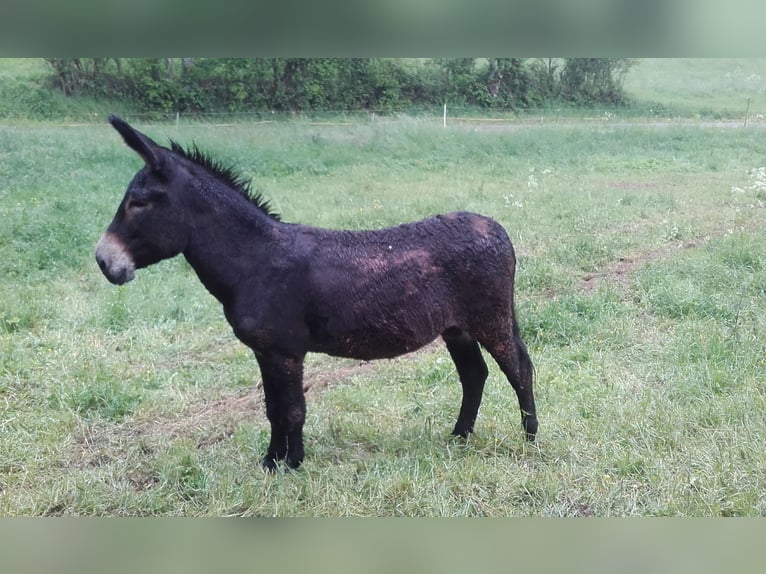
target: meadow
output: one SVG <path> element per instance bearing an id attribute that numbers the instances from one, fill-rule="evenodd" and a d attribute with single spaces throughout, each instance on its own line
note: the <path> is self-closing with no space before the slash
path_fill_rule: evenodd
<path id="1" fill-rule="evenodd" d="M 248 350 L 234 339 L 219 307 L 180 257 L 140 272 L 135 282 L 117 289 L 106 282 L 93 261 L 92 249 L 140 162 L 108 126 L 1 126 L 2 236 L 0 243 L 0 513 L 4 515 L 525 515 L 760 515 L 765 512 L 762 438 L 766 435 L 763 380 L 766 262 L 764 144 L 761 129 L 674 127 L 555 126 L 525 129 L 487 130 L 403 120 L 390 123 L 317 126 L 302 122 L 224 126 L 145 126 L 160 141 L 194 142 L 242 170 L 287 220 L 339 228 L 379 227 L 459 208 L 490 214 L 507 227 L 519 254 L 517 293 L 519 321 L 536 367 L 540 434 L 534 446 L 522 441 L 514 393 L 493 365 L 475 434 L 466 443 L 448 438 L 459 404 L 460 388 L 445 349 L 438 343 L 404 359 L 367 363 L 310 355 L 308 366 L 307 459 L 299 472 L 264 474 L 257 463 L 269 437 L 256 365 Z"/>
<path id="2" fill-rule="evenodd" d="M 632 102 L 647 114 L 658 115 L 665 113 L 678 117 L 713 118 L 743 118 L 749 109 L 750 117 L 762 120 L 766 114 L 766 91 L 763 86 L 766 75 L 766 59 L 738 59 L 734 58 L 690 59 L 659 58 L 655 59 L 642 59 L 626 74 L 624 86 Z"/>
<path id="3" fill-rule="evenodd" d="M 403 117 L 390 121 L 319 124 L 298 120 L 269 123 L 137 125 L 160 142 L 194 143 L 244 174 L 287 221 L 354 229 L 381 227 L 461 208 L 491 215 L 506 227 L 518 251 L 517 313 L 535 368 L 540 433 L 534 445 L 523 441 L 515 395 L 493 363 L 475 433 L 465 442 L 449 437 L 462 395 L 455 370 L 440 341 L 406 358 L 366 363 L 311 354 L 307 361 L 306 461 L 297 472 L 264 473 L 258 464 L 269 437 L 257 365 L 249 350 L 235 339 L 219 307 L 181 257 L 138 272 L 136 280 L 122 288 L 109 285 L 96 266 L 92 251 L 141 161 L 107 124 L 6 123 L 0 126 L 0 515 L 383 516 L 758 516 L 766 515 L 766 337 L 766 140 L 761 126 L 629 125 L 600 122 L 522 126 L 449 125 Z"/>

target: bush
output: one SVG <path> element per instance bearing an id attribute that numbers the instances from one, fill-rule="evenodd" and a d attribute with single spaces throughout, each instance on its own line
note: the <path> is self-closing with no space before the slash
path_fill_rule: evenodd
<path id="1" fill-rule="evenodd" d="M 460 106 L 513 110 L 545 105 L 559 99 L 580 105 L 624 104 L 623 77 L 633 62 L 626 59 L 566 59 L 561 67 L 561 60 L 549 59 L 524 60 L 516 58 L 405 60 L 360 58 L 214 59 L 173 58 L 161 59 L 95 59 L 47 59 L 51 69 L 49 85 L 68 96 L 106 97 L 130 102 L 137 108 L 162 114 L 176 112 L 200 112 L 315 111 L 320 110 L 393 112 L 448 103 Z"/>
<path id="2" fill-rule="evenodd" d="M 567 60 L 561 74 L 561 94 L 564 100 L 580 105 L 591 105 L 595 103 L 602 103 L 620 105 L 625 103 L 625 98 L 623 90 L 623 79 L 628 70 L 634 65 L 635 61 L 622 58 L 573 58 Z"/>

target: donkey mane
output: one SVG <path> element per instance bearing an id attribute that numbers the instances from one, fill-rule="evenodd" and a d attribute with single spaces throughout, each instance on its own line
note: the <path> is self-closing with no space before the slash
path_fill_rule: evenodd
<path id="1" fill-rule="evenodd" d="M 179 154 L 202 168 L 234 190 L 265 214 L 275 220 L 280 221 L 280 216 L 273 209 L 268 200 L 264 199 L 261 193 L 252 190 L 249 181 L 236 171 L 233 166 L 224 164 L 202 151 L 194 144 L 190 147 L 184 148 L 171 138 L 170 142 L 172 151 Z"/>

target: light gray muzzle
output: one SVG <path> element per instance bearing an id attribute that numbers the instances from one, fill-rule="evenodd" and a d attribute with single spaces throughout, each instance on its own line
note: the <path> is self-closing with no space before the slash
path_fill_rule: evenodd
<path id="1" fill-rule="evenodd" d="M 98 264 L 102 272 L 111 283 L 118 285 L 124 284 L 132 280 L 135 274 L 135 263 L 121 240 L 112 234 L 107 232 L 102 235 L 96 247 L 95 256 Z"/>

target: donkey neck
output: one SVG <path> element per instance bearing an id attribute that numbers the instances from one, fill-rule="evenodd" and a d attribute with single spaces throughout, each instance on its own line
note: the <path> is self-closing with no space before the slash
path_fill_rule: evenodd
<path id="1" fill-rule="evenodd" d="M 281 229 L 284 225 L 254 204 L 239 196 L 207 193 L 202 197 L 206 207 L 193 219 L 187 247 L 183 253 L 205 287 L 224 305 L 232 299 L 237 286 L 263 269 L 271 257 L 279 256 L 273 254 L 279 238 Z"/>

